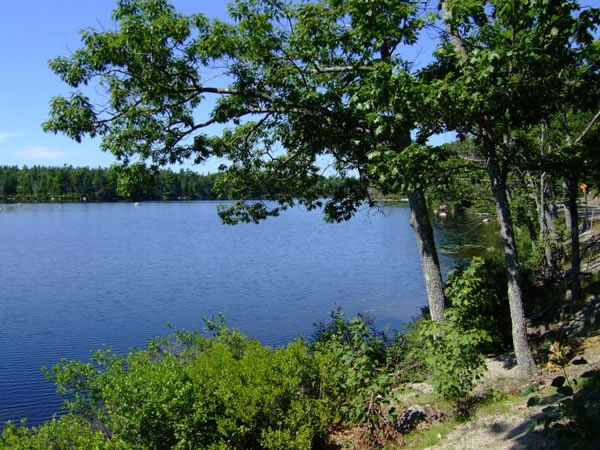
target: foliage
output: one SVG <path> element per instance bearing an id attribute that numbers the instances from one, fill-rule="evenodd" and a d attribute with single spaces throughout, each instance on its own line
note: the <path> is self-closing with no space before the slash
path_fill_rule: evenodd
<path id="1" fill-rule="evenodd" d="M 445 322 L 421 321 L 415 328 L 412 335 L 415 342 L 414 349 L 415 354 L 422 358 L 427 365 L 432 381 L 438 392 L 443 398 L 454 403 L 459 414 L 467 414 L 469 405 L 469 397 L 474 381 L 482 375 L 485 369 L 485 363 L 484 358 L 480 351 L 482 345 L 491 341 L 486 331 L 479 329 L 473 329 L 465 330 L 452 320 Z"/>
<path id="2" fill-rule="evenodd" d="M 234 329 L 227 329 L 223 315 L 205 321 L 205 334 L 195 331 L 179 331 L 169 336 L 153 338 L 145 350 L 134 350 L 126 355 L 116 354 L 106 348 L 95 352 L 89 362 L 63 360 L 45 373 L 65 399 L 66 415 L 32 429 L 11 424 L 4 431 L 0 444 L 12 448 L 68 448 L 74 447 L 104 448 L 309 448 L 323 444 L 327 432 L 331 424 L 362 425 L 365 432 L 363 438 L 368 447 L 382 446 L 392 439 L 399 439 L 403 431 L 399 425 L 403 410 L 397 400 L 403 391 L 400 382 L 414 378 L 420 367 L 408 352 L 409 341 L 405 335 L 376 331 L 372 320 L 360 317 L 347 320 L 340 310 L 335 310 L 330 323 L 318 325 L 311 345 L 300 340 L 276 349 L 263 346 Z"/>
<path id="3" fill-rule="evenodd" d="M 437 123 L 464 136 L 473 136 L 485 161 L 503 235 L 502 241 L 507 269 L 508 293 L 513 323 L 520 329 L 525 329 L 522 291 L 516 272 L 519 266 L 507 193 L 508 174 L 516 168 L 534 168 L 539 158 L 531 157 L 530 146 L 524 144 L 521 138 L 524 130 L 549 120 L 556 115 L 564 115 L 571 107 L 595 114 L 598 103 L 598 58 L 596 30 L 600 20 L 600 11 L 596 8 L 583 8 L 576 1 L 496 0 L 458 0 L 440 2 L 447 36 L 439 45 L 435 61 L 422 73 L 429 81 L 433 114 L 438 115 Z M 536 367 L 524 331 L 513 335 L 516 356 L 521 372 L 532 375 Z M 577 181 L 569 183 L 572 191 Z"/>
<path id="4" fill-rule="evenodd" d="M 493 198 L 489 189 L 489 180 L 477 148 L 473 139 L 461 139 L 441 145 L 444 153 L 450 157 L 442 169 L 446 172 L 445 183 L 432 185 L 430 189 L 429 199 L 437 206 L 442 204 L 449 205 L 452 210 L 462 211 L 469 208 L 479 212 L 494 213 Z"/>
<path id="5" fill-rule="evenodd" d="M 492 255 L 484 258 L 476 257 L 472 259 L 468 266 L 455 269 L 449 273 L 445 291 L 449 304 L 447 315 L 450 320 L 463 330 L 484 330 L 490 335 L 490 341 L 485 343 L 481 349 L 483 353 L 503 351 L 510 347 L 511 341 L 511 330 L 510 313 L 506 293 L 506 278 L 503 262 L 500 255 Z"/>
<path id="6" fill-rule="evenodd" d="M 368 188 L 383 182 L 387 188 L 421 182 L 408 179 L 417 165 L 422 175 L 435 165 L 439 150 L 420 146 L 408 150 L 405 156 L 400 155 L 410 141 L 410 129 L 417 126 L 424 92 L 401 55 L 402 46 L 416 43 L 419 31 L 434 19 L 432 14 L 423 13 L 418 3 L 390 0 L 366 3 L 355 0 L 314 2 L 286 2 L 281 0 L 233 1 L 229 9 L 229 20 L 210 20 L 202 14 L 182 15 L 165 0 L 131 0 L 118 2 L 114 12 L 115 30 L 103 31 L 88 29 L 82 32 L 82 47 L 69 56 L 56 58 L 49 63 L 52 70 L 74 90 L 70 96 L 53 98 L 45 131 L 64 134 L 78 141 L 84 136 L 99 136 L 102 149 L 113 153 L 122 164 L 145 163 L 152 169 L 183 161 L 199 164 L 214 156 L 229 160 L 220 168 L 234 197 L 246 200 L 257 190 L 277 202 L 260 207 L 242 202 L 221 213 L 227 222 L 262 220 L 300 203 L 310 208 L 322 207 L 329 221 L 348 220 L 362 203 L 372 204 Z M 324 201 L 315 182 L 323 173 L 323 161 L 328 173 L 346 181 Z M 411 170 L 400 170 L 387 185 L 382 172 L 368 168 L 394 154 L 396 170 L 409 161 Z M 209 136 L 205 131 L 216 122 L 229 126 L 218 136 Z M 227 86 L 209 83 L 217 77 L 214 67 L 222 67 Z M 208 96 L 217 96 L 216 106 L 207 113 L 203 105 Z M 98 87 L 104 95 L 86 92 L 89 85 Z"/>
<path id="7" fill-rule="evenodd" d="M 545 436 L 557 436 L 561 445 L 569 448 L 580 449 L 595 448 L 600 442 L 598 438 L 598 428 L 600 424 L 600 373 L 596 368 L 582 373 L 579 379 L 569 377 L 565 371 L 564 376 L 559 376 L 553 379 L 551 386 L 555 388 L 556 392 L 561 398 L 558 404 L 545 407 L 542 411 L 541 417 L 535 422 L 539 425 L 543 425 Z M 528 407 L 534 407 L 541 403 L 541 397 L 534 396 L 528 399 Z M 571 363 L 577 365 L 588 364 L 582 357 L 575 360 Z"/>
<path id="8" fill-rule="evenodd" d="M 115 201 L 131 198 L 139 200 L 194 200 L 235 199 L 240 197 L 220 174 L 210 174 L 202 175 L 190 170 L 181 170 L 177 172 L 165 169 L 151 173 L 138 164 L 124 169 L 119 167 L 103 168 L 73 167 L 69 166 L 57 167 L 32 166 L 32 167 L 0 166 L 0 200 L 21 201 L 46 201 L 53 197 L 60 200 Z M 318 177 L 315 181 L 315 188 L 321 197 L 330 197 L 334 195 L 349 181 L 335 178 Z M 265 197 L 265 192 L 256 189 L 248 194 L 249 198 L 260 199 Z"/>
<path id="9" fill-rule="evenodd" d="M 105 434 L 91 423 L 73 415 L 66 415 L 59 418 L 55 418 L 38 427 L 28 428 L 24 422 L 19 426 L 9 422 L 4 429 L 0 438 L 0 448 L 8 450 L 43 450 L 52 449 L 57 450 L 84 449 L 113 450 L 131 448 L 119 439 L 107 440 Z"/>
<path id="10" fill-rule="evenodd" d="M 409 357 L 405 340 L 397 334 L 392 338 L 383 333 L 376 331 L 371 320 L 360 316 L 346 321 L 341 309 L 332 311 L 332 321 L 327 324 L 319 323 L 315 332 L 313 346 L 315 355 L 318 361 L 324 382 L 322 387 L 330 398 L 340 401 L 335 408 L 341 415 L 337 418 L 349 425 L 359 423 L 366 427 L 366 432 L 363 437 L 370 445 L 384 445 L 388 440 L 398 438 L 400 433 L 396 425 L 400 412 L 396 401 L 403 391 L 398 386 L 403 377 L 415 376 L 414 372 L 404 373 L 405 362 Z"/>
<path id="11" fill-rule="evenodd" d="M 309 448 L 324 435 L 330 412 L 326 398 L 321 395 L 319 370 L 305 343 L 299 341 L 275 350 L 260 345 L 257 341 L 249 340 L 238 332 L 221 327 L 212 338 L 204 338 L 197 333 L 181 332 L 170 337 L 152 341 L 147 350 L 133 352 L 126 356 L 116 355 L 107 350 L 96 352 L 90 363 L 63 361 L 47 373 L 67 400 L 65 406 L 74 416 L 87 418 L 130 446 L 149 448 L 229 448 L 238 446 L 269 448 Z"/>

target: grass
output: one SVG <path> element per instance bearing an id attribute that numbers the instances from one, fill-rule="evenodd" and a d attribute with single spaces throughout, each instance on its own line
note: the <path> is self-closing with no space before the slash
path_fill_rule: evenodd
<path id="1" fill-rule="evenodd" d="M 443 442 L 445 436 L 451 432 L 457 426 L 464 422 L 454 418 L 434 425 L 426 430 L 415 432 L 405 436 L 405 443 L 412 449 L 422 449 L 438 445 Z"/>
<path id="2" fill-rule="evenodd" d="M 457 426 L 489 416 L 504 414 L 512 414 L 515 408 L 526 403 L 529 395 L 508 395 L 499 400 L 487 400 L 484 398 L 472 415 L 466 419 L 454 416 L 445 421 L 436 423 L 426 430 L 418 431 L 405 436 L 405 442 L 408 447 L 412 449 L 422 449 L 434 446 L 444 445 L 445 439 Z"/>

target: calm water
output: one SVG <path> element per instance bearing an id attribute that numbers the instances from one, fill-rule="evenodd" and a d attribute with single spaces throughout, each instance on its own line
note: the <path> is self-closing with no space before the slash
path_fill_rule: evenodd
<path id="1" fill-rule="evenodd" d="M 0 422 L 28 417 L 28 423 L 36 425 L 59 411 L 61 402 L 52 385 L 44 379 L 40 367 L 56 364 L 60 358 L 87 359 L 90 351 L 105 344 L 122 353 L 132 346 L 143 346 L 148 338 L 169 333 L 166 322 L 178 329 L 202 328 L 202 318 L 223 311 L 228 323 L 269 345 L 283 344 L 300 334 L 310 336 L 313 322 L 324 320 L 337 304 L 350 316 L 365 310 L 376 316 L 378 324 L 400 327 L 427 303 L 414 234 L 408 225 L 409 209 L 401 206 L 386 206 L 383 214 L 363 211 L 346 224 L 326 224 L 319 213 L 294 209 L 258 225 L 243 224 L 233 227 L 221 225 L 216 214 L 216 202 L 173 202 L 169 203 L 144 203 L 140 208 L 130 204 L 35 204 L 12 206 L 0 212 L 0 262 Z M 437 229 L 438 242 L 450 249 L 477 234 L 478 228 Z M 445 269 L 456 261 L 450 254 L 441 257 Z"/>

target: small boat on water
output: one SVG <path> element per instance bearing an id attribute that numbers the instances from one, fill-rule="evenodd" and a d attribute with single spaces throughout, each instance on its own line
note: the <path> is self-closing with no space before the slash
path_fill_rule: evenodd
<path id="1" fill-rule="evenodd" d="M 135 202 L 135 204 L 133 205 L 137 206 L 141 206 L 141 202 Z"/>

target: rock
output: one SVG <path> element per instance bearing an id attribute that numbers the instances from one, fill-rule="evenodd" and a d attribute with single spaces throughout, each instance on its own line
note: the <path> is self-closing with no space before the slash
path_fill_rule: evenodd
<path id="1" fill-rule="evenodd" d="M 402 433 L 406 433 L 413 430 L 422 422 L 426 420 L 428 416 L 426 408 L 416 405 L 405 410 L 398 420 L 396 426 L 397 430 Z"/>

